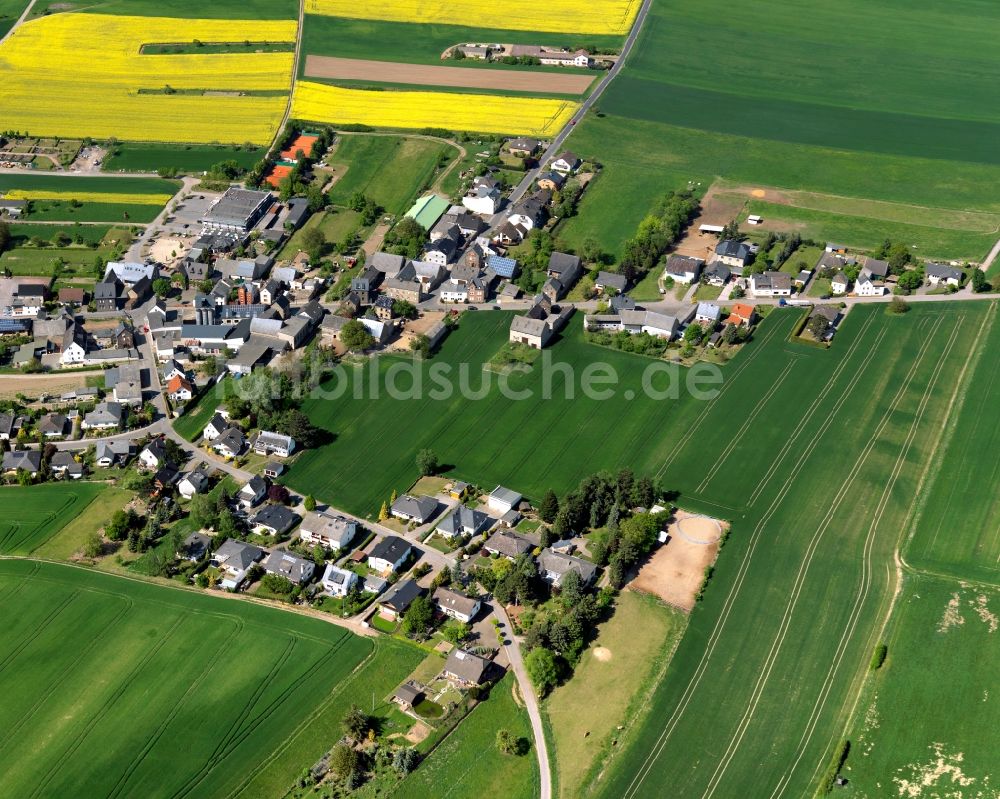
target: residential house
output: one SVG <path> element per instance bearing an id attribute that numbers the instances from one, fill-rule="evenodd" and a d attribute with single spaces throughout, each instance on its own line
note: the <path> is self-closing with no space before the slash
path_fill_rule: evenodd
<path id="1" fill-rule="evenodd" d="M 750 275 L 750 291 L 756 297 L 777 297 L 790 296 L 792 289 L 792 280 L 789 274 L 778 271 L 766 271 L 759 274 Z"/>
<path id="2" fill-rule="evenodd" d="M 212 443 L 212 448 L 224 458 L 236 458 L 243 452 L 246 446 L 246 441 L 245 437 L 240 429 L 234 425 L 227 428 Z"/>
<path id="3" fill-rule="evenodd" d="M 315 564 L 311 561 L 282 550 L 274 550 L 264 562 L 263 567 L 266 573 L 280 576 L 287 579 L 294 585 L 301 585 L 309 582 L 314 573 Z"/>
<path id="4" fill-rule="evenodd" d="M 191 562 L 196 563 L 202 560 L 209 551 L 212 543 L 212 537 L 206 534 L 199 532 L 193 532 L 184 541 L 181 549 L 182 557 Z"/>
<path id="5" fill-rule="evenodd" d="M 3 453 L 2 468 L 4 472 L 8 472 L 22 470 L 35 477 L 41 469 L 42 453 L 38 450 L 18 450 Z"/>
<path id="6" fill-rule="evenodd" d="M 635 309 L 637 310 L 623 310 L 617 314 L 585 315 L 584 324 L 586 330 L 624 331 L 633 334 L 644 332 L 656 337 L 671 339 L 676 335 L 680 327 L 680 323 L 677 317 L 652 311 Z"/>
<path id="7" fill-rule="evenodd" d="M 858 296 L 883 296 L 886 290 L 884 282 L 871 272 L 864 266 L 860 272 L 854 286 L 854 293 Z"/>
<path id="8" fill-rule="evenodd" d="M 948 265 L 934 262 L 928 262 L 925 267 L 925 273 L 928 284 L 936 286 L 945 285 L 959 287 L 964 276 L 961 270 Z"/>
<path id="9" fill-rule="evenodd" d="M 556 251 L 550 255 L 547 271 L 547 277 L 558 279 L 566 289 L 574 285 L 582 274 L 581 259 L 577 256 Z"/>
<path id="10" fill-rule="evenodd" d="M 405 711 L 411 710 L 424 699 L 425 695 L 424 691 L 416 684 L 412 681 L 408 681 L 398 687 L 391 700 L 397 704 Z"/>
<path id="11" fill-rule="evenodd" d="M 331 550 L 345 550 L 356 535 L 357 527 L 357 522 L 352 519 L 319 511 L 313 511 L 307 513 L 300 526 L 300 537 L 303 542 L 312 545 L 318 545 Z"/>
<path id="12" fill-rule="evenodd" d="M 551 191 L 556 191 L 562 188 L 566 181 L 566 175 L 557 171 L 548 171 L 540 174 L 537 180 L 537 187 Z"/>
<path id="13" fill-rule="evenodd" d="M 626 295 L 622 294 L 611 298 L 609 304 L 612 314 L 619 314 L 623 311 L 637 309 L 637 305 L 634 299 Z"/>
<path id="14" fill-rule="evenodd" d="M 334 597 L 344 597 L 348 595 L 354 586 L 358 585 L 358 575 L 354 572 L 340 568 L 332 564 L 328 564 L 321 579 L 321 584 L 324 592 Z"/>
<path id="15" fill-rule="evenodd" d="M 480 610 L 481 604 L 479 599 L 470 597 L 445 587 L 438 587 L 432 597 L 433 603 L 441 613 L 465 623 L 471 623 Z"/>
<path id="16" fill-rule="evenodd" d="M 298 515 L 283 505 L 267 505 L 256 514 L 251 522 L 255 533 L 281 536 L 290 532 L 301 519 Z"/>
<path id="17" fill-rule="evenodd" d="M 442 674 L 447 678 L 465 686 L 473 686 L 482 684 L 491 662 L 474 653 L 455 647 L 449 652 Z"/>
<path id="18" fill-rule="evenodd" d="M 507 144 L 507 148 L 510 153 L 519 157 L 532 157 L 540 148 L 541 144 L 537 139 L 531 138 L 523 137 L 509 140 Z"/>
<path id="19" fill-rule="evenodd" d="M 707 284 L 718 287 L 724 287 L 731 277 L 731 271 L 729 267 L 720 261 L 714 261 L 706 267 L 703 273 L 703 279 Z"/>
<path id="20" fill-rule="evenodd" d="M 119 428 L 124 417 L 123 406 L 119 403 L 111 401 L 97 404 L 93 410 L 86 414 L 81 425 L 82 429 L 87 430 L 95 429 L 100 430 Z"/>
<path id="21" fill-rule="evenodd" d="M 237 589 L 245 580 L 247 571 L 255 564 L 262 560 L 265 554 L 264 550 L 252 545 L 232 539 L 228 539 L 212 554 L 212 564 L 218 569 L 222 576 L 221 587 L 231 590 Z"/>
<path id="22" fill-rule="evenodd" d="M 429 243 L 425 246 L 423 256 L 425 262 L 434 264 L 443 268 L 452 262 L 456 256 L 459 248 L 459 243 L 457 239 L 449 236 L 445 236 Z M 456 227 L 454 235 L 458 234 Z"/>
<path id="23" fill-rule="evenodd" d="M 546 201 L 543 197 L 536 194 L 521 200 L 513 205 L 507 216 L 508 223 L 525 232 L 519 234 L 522 240 L 527 233 L 536 228 L 541 228 L 545 223 L 547 218 Z M 545 196 L 550 193 L 542 189 Z"/>
<path id="24" fill-rule="evenodd" d="M 62 414 L 52 413 L 48 413 L 41 417 L 37 424 L 38 432 L 42 434 L 45 438 L 53 438 L 65 435 L 68 421 L 66 416 Z"/>
<path id="25" fill-rule="evenodd" d="M 402 617 L 415 599 L 423 595 L 425 591 L 414 580 L 408 579 L 398 583 L 391 588 L 380 603 L 380 614 L 384 617 L 395 620 Z"/>
<path id="26" fill-rule="evenodd" d="M 842 295 L 848 292 L 850 283 L 849 279 L 843 271 L 839 271 L 831 280 L 831 290 L 834 295 Z"/>
<path id="27" fill-rule="evenodd" d="M 217 412 L 204 428 L 202 434 L 202 438 L 207 441 L 212 441 L 218 438 L 230 425 L 226 418 Z"/>
<path id="28" fill-rule="evenodd" d="M 713 328 L 718 323 L 721 314 L 721 310 L 719 306 L 713 303 L 707 302 L 699 302 L 696 309 L 695 316 L 695 321 L 700 324 L 709 326 Z"/>
<path id="29" fill-rule="evenodd" d="M 604 271 L 600 271 L 595 282 L 595 287 L 601 294 L 623 294 L 627 288 L 627 279 L 625 275 Z"/>
<path id="30" fill-rule="evenodd" d="M 406 493 L 397 498 L 390 508 L 390 513 L 397 518 L 422 524 L 428 521 L 437 510 L 439 502 L 431 496 L 413 496 Z"/>
<path id="31" fill-rule="evenodd" d="M 664 273 L 664 278 L 671 278 L 675 283 L 687 285 L 692 283 L 698 279 L 704 264 L 702 259 L 675 254 L 668 257 Z"/>
<path id="32" fill-rule="evenodd" d="M 248 482 L 241 487 L 238 496 L 238 502 L 241 507 L 247 509 L 253 507 L 259 503 L 267 493 L 268 488 L 268 484 L 266 480 L 259 476 L 253 476 Z"/>
<path id="33" fill-rule="evenodd" d="M 369 553 L 367 560 L 368 566 L 374 571 L 381 574 L 393 572 L 400 568 L 410 555 L 412 551 L 410 543 L 401 537 L 390 535 L 386 535 L 378 541 Z"/>
<path id="34" fill-rule="evenodd" d="M 474 178 L 473 183 L 462 197 L 462 204 L 469 211 L 476 214 L 492 215 L 499 209 L 501 201 L 501 195 L 498 182 L 493 178 L 486 176 Z"/>
<path id="35" fill-rule="evenodd" d="M 139 460 L 142 467 L 148 470 L 155 470 L 167 462 L 167 453 L 165 443 L 163 437 L 158 437 L 153 439 L 140 451 Z"/>
<path id="36" fill-rule="evenodd" d="M 444 537 L 453 538 L 464 535 L 473 536 L 482 532 L 494 523 L 494 519 L 482 512 L 464 505 L 458 505 L 442 519 L 435 529 L 436 533 Z"/>
<path id="37" fill-rule="evenodd" d="M 130 443 L 126 441 L 101 441 L 96 444 L 95 451 L 95 464 L 102 468 L 109 468 L 117 464 L 125 465 L 132 453 L 132 448 Z"/>
<path id="38" fill-rule="evenodd" d="M 16 415 L 5 413 L 0 413 L 0 440 L 9 440 L 17 434 Z"/>
<path id="39" fill-rule="evenodd" d="M 73 366 L 85 363 L 87 353 L 90 348 L 86 332 L 82 326 L 74 323 L 65 331 L 61 345 L 61 349 L 59 361 L 61 366 Z"/>
<path id="40" fill-rule="evenodd" d="M 280 476 L 284 470 L 284 465 L 276 461 L 271 461 L 264 465 L 263 474 L 265 478 L 274 479 Z"/>
<path id="41" fill-rule="evenodd" d="M 195 470 L 185 475 L 179 482 L 177 486 L 179 494 L 186 499 L 190 500 L 197 494 L 207 492 L 209 485 L 209 481 L 207 476 L 203 471 Z"/>
<path id="42" fill-rule="evenodd" d="M 538 566 L 540 577 L 558 588 L 569 571 L 576 571 L 579 575 L 583 585 L 589 585 L 594 581 L 598 570 L 594 564 L 571 555 L 562 554 L 554 551 L 550 548 L 545 548 L 538 557 Z"/>
<path id="43" fill-rule="evenodd" d="M 58 300 L 62 305 L 79 306 L 86 304 L 87 296 L 85 289 L 79 288 L 68 288 L 61 288 L 58 293 Z"/>
<path id="44" fill-rule="evenodd" d="M 490 554 L 505 557 L 510 560 L 516 560 L 518 556 L 530 552 L 533 548 L 532 542 L 525 538 L 513 532 L 505 530 L 499 530 L 491 535 L 484 543 L 483 550 Z"/>
<path id="45" fill-rule="evenodd" d="M 487 504 L 490 509 L 501 514 L 505 513 L 513 509 L 517 509 L 523 499 L 522 495 L 515 491 L 498 485 L 490 494 L 488 498 Z"/>
<path id="46" fill-rule="evenodd" d="M 58 451 L 52 455 L 49 461 L 49 466 L 52 472 L 58 476 L 68 476 L 73 479 L 80 479 L 84 473 L 84 465 L 76 460 L 71 452 L 67 451 Z"/>
<path id="47" fill-rule="evenodd" d="M 357 294 L 361 305 L 369 305 L 374 301 L 377 290 L 383 279 L 384 274 L 369 263 L 361 273 L 353 278 L 351 282 L 351 291 Z"/>
<path id="48" fill-rule="evenodd" d="M 756 318 L 755 306 L 744 303 L 735 303 L 731 308 L 729 317 L 726 320 L 726 324 L 749 327 L 753 324 Z"/>
<path id="49" fill-rule="evenodd" d="M 575 172 L 579 167 L 581 162 L 578 156 L 574 153 L 570 151 L 564 151 L 558 155 L 550 164 L 552 169 L 565 174 Z"/>
<path id="50" fill-rule="evenodd" d="M 295 441 L 291 436 L 262 430 L 253 438 L 252 447 L 255 453 L 267 456 L 288 457 L 295 450 Z"/>
<path id="51" fill-rule="evenodd" d="M 168 396 L 173 403 L 184 403 L 190 401 L 193 395 L 193 386 L 184 376 L 176 375 L 167 383 L 167 390 Z"/>
<path id="52" fill-rule="evenodd" d="M 720 261 L 738 274 L 742 274 L 743 268 L 752 260 L 753 254 L 749 245 L 744 242 L 731 239 L 719 241 L 715 248 L 715 260 Z"/>
<path id="53" fill-rule="evenodd" d="M 111 346 L 121 349 L 131 349 L 136 347 L 135 333 L 132 327 L 121 321 L 112 331 L 110 335 L 111 341 Z"/>

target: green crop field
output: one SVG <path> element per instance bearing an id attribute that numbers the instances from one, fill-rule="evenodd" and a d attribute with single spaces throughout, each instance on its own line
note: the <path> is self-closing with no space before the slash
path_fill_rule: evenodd
<path id="1" fill-rule="evenodd" d="M 0 517 L 4 520 L 0 525 L 0 555 L 27 555 L 44 546 L 68 523 L 83 512 L 104 489 L 105 485 L 100 483 L 74 482 L 67 484 L 51 484 L 27 487 L 14 486 L 0 487 Z"/>
<path id="2" fill-rule="evenodd" d="M 0 193 L 12 190 L 35 190 L 71 193 L 75 191 L 86 192 L 149 194 L 175 194 L 180 186 L 179 181 L 146 177 L 117 177 L 28 174 L 0 174 Z"/>
<path id="3" fill-rule="evenodd" d="M 32 12 L 33 16 L 62 11 L 85 10 L 89 13 L 102 13 L 120 15 L 153 16 L 187 18 L 232 19 L 295 19 L 298 9 L 292 0 L 223 0 L 217 3 L 202 3 L 197 0 L 113 0 L 100 4 L 92 4 L 77 0 L 70 2 L 63 0 L 48 0 L 36 5 Z"/>
<path id="4" fill-rule="evenodd" d="M 351 702 L 384 697 L 421 660 L 420 651 L 397 643 L 358 637 L 328 623 L 283 611 L 54 564 L 11 559 L 0 563 L 0 602 L 6 622 L 0 637 L 0 659 L 8 692 L 0 712 L 0 767 L 4 772 L 0 796 L 22 799 L 33 796 L 172 797 L 279 796 L 339 738 L 339 720 Z"/>
<path id="5" fill-rule="evenodd" d="M 669 0 L 654 4 L 630 60 L 598 103 L 599 111 L 577 126 L 568 146 L 604 163 L 607 182 L 630 187 L 611 202 L 581 206 L 581 217 L 566 227 L 568 236 L 581 227 L 593 227 L 605 248 L 613 253 L 632 232 L 657 195 L 689 180 L 709 185 L 717 176 L 744 184 L 825 192 L 851 198 L 884 200 L 934 208 L 1000 211 L 993 187 L 1000 178 L 1000 155 L 991 144 L 1000 129 L 1000 110 L 986 100 L 1000 55 L 988 44 L 1000 31 L 1000 11 L 975 0 L 963 0 L 944 9 L 929 0 L 906 4 L 905 11 L 889 0 L 845 2 L 775 0 L 736 8 L 722 0 L 696 5 Z M 975 235 L 957 236 L 941 239 L 959 257 L 971 252 L 980 259 L 988 250 Z M 851 41 L 852 57 L 836 56 L 836 41 Z M 601 216 L 610 208 L 620 224 L 602 224 Z M 583 211 L 597 217 L 587 223 Z"/>
<path id="6" fill-rule="evenodd" d="M 31 221 L 82 222 L 118 222 L 143 223 L 152 222 L 163 209 L 162 205 L 146 204 L 83 202 L 75 207 L 68 201 L 54 200 L 33 201 L 30 213 L 24 218 Z"/>
<path id="7" fill-rule="evenodd" d="M 341 174 L 329 191 L 330 202 L 345 206 L 353 192 L 360 191 L 384 208 L 388 213 L 397 214 L 406 211 L 420 192 L 429 182 L 442 155 L 451 156 L 456 151 L 442 142 L 397 136 L 374 136 L 342 135 L 328 161 Z"/>
<path id="8" fill-rule="evenodd" d="M 428 64 L 442 64 L 441 55 L 448 48 L 456 44 L 468 42 L 490 42 L 520 44 L 542 44 L 576 49 L 582 46 L 612 48 L 621 46 L 622 37 L 612 36 L 564 34 L 488 29 L 483 27 L 378 21 L 307 15 L 303 32 L 303 54 L 311 54 Z M 485 63 L 467 59 L 459 63 L 464 67 L 510 69 L 506 65 Z M 305 63 L 304 57 L 300 64 L 300 77 Z"/>
<path id="9" fill-rule="evenodd" d="M 538 795 L 538 771 L 531 730 L 526 712 L 514 702 L 512 696 L 513 676 L 507 676 L 492 688 L 488 700 L 479 704 L 461 724 L 460 728 L 438 745 L 427 758 L 391 795 L 403 799 L 420 799 L 440 793 L 454 797 L 501 796 L 516 799 L 530 799 Z M 495 746 L 496 730 L 506 728 L 518 738 L 526 740 L 530 746 L 524 754 L 516 756 L 503 755 Z"/>
<path id="10" fill-rule="evenodd" d="M 101 169 L 106 172 L 154 172 L 160 169 L 174 168 L 182 172 L 202 172 L 222 161 L 235 160 L 242 168 L 250 168 L 265 155 L 263 148 L 255 147 L 215 145 L 173 145 L 142 143 L 123 143 L 118 145 L 114 154 L 105 159 Z"/>
<path id="11" fill-rule="evenodd" d="M 997 622 L 1000 611 L 1000 590 L 994 588 L 923 576 L 907 577 L 908 584 L 898 601 L 897 618 L 887 638 L 888 658 L 869 685 L 848 737 L 852 746 L 843 775 L 850 781 L 847 790 L 836 793 L 855 799 L 874 799 L 887 796 L 926 797 L 988 797 L 996 795 L 997 731 L 1000 727 L 1000 704 L 995 697 L 1000 644 Z"/>
<path id="12" fill-rule="evenodd" d="M 948 420 L 947 445 L 940 449 L 926 487 L 917 498 L 917 513 L 905 554 L 907 563 L 936 572 L 946 572 L 960 578 L 975 578 L 1000 584 L 1000 499 L 995 488 L 1000 480 L 1000 428 L 995 422 L 995 409 L 1000 407 L 1000 365 L 993 355 L 1000 344 L 1000 325 L 993 324 L 988 336 L 986 355 L 969 364 L 970 377 L 963 387 L 957 406 Z"/>
<path id="13" fill-rule="evenodd" d="M 27 0 L 0 0 L 0 37 L 6 34 L 16 21 L 28 3 Z"/>

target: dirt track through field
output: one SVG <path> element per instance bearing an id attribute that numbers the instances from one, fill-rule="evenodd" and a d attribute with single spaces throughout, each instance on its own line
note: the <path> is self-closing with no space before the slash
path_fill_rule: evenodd
<path id="1" fill-rule="evenodd" d="M 554 94 L 583 94 L 595 78 L 589 75 L 573 74 L 561 74 L 523 70 L 501 70 L 413 64 L 307 55 L 304 75 L 309 78 L 317 78 L 465 88 L 534 92 Z"/>

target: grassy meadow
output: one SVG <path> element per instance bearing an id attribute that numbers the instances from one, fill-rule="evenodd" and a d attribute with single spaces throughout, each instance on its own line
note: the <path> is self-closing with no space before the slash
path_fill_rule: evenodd
<path id="1" fill-rule="evenodd" d="M 354 636 L 333 625 L 284 611 L 52 564 L 17 560 L 0 562 L 0 600 L 7 623 L 0 638 L 5 680 L 11 690 L 0 711 L 0 765 L 4 772 L 0 797 L 54 796 L 279 796 L 335 741 L 343 712 L 360 697 L 385 696 L 419 661 L 421 653 L 411 647 Z"/>
<path id="2" fill-rule="evenodd" d="M 328 161 L 339 176 L 329 192 L 330 202 L 339 205 L 346 205 L 353 192 L 360 191 L 380 205 L 390 214 L 398 214 L 407 210 L 424 186 L 428 184 L 441 156 L 454 154 L 454 149 L 440 142 L 397 136 L 372 136 L 342 135 Z"/>
<path id="3" fill-rule="evenodd" d="M 934 232 L 936 208 L 1000 212 L 993 186 L 1000 177 L 1000 155 L 992 144 L 1000 130 L 1000 110 L 988 101 L 999 54 L 987 44 L 1000 30 L 1000 11 L 973 0 L 963 0 L 944 9 L 929 0 L 906 4 L 905 12 L 888 0 L 831 4 L 822 0 L 768 0 L 762 5 L 736 7 L 718 0 L 694 6 L 668 0 L 654 5 L 627 65 L 567 143 L 573 150 L 601 161 L 606 169 L 601 181 L 628 188 L 628 192 L 605 190 L 606 202 L 584 199 L 580 216 L 562 228 L 571 244 L 593 234 L 607 251 L 617 254 L 659 193 L 693 181 L 708 186 L 718 177 L 744 185 L 808 190 L 858 199 L 858 209 L 846 207 L 823 219 L 788 218 L 794 230 L 808 220 L 819 237 L 827 232 L 862 243 L 872 240 L 878 223 L 869 223 L 864 201 L 873 199 L 918 206 L 919 227 L 885 223 L 883 234 L 907 239 L 937 256 L 981 259 L 992 242 L 977 229 L 957 229 L 944 220 Z M 835 41 L 851 41 L 850 54 L 839 54 Z"/>
<path id="4" fill-rule="evenodd" d="M 105 484 L 75 481 L 71 483 L 53 483 L 32 487 L 10 486 L 0 487 L 0 518 L 5 519 L 0 526 L 0 555 L 28 555 L 46 547 L 62 529 L 78 517 L 90 511 L 92 502 L 106 489 Z"/>
<path id="5" fill-rule="evenodd" d="M 178 145 L 129 142 L 118 145 L 114 154 L 106 158 L 101 169 L 106 172 L 154 172 L 160 169 L 174 168 L 181 172 L 194 173 L 207 170 L 219 162 L 234 160 L 243 168 L 249 169 L 265 155 L 264 148 L 257 147 L 210 145 Z"/>
<path id="6" fill-rule="evenodd" d="M 192 403 L 189 403 L 184 414 L 176 419 L 173 424 L 176 432 L 189 441 L 195 441 L 200 437 L 205 426 L 212 418 L 216 409 L 227 397 L 234 381 L 231 376 L 226 376 L 210 389 L 199 394 Z"/>
<path id="7" fill-rule="evenodd" d="M 850 785 L 840 794 L 851 799 L 874 799 L 885 796 L 946 797 L 995 795 L 997 731 L 1000 726 L 1000 703 L 995 696 L 1000 643 L 996 622 L 1000 613 L 1000 589 L 927 576 L 907 577 L 907 585 L 898 601 L 896 616 L 887 636 L 888 654 L 884 665 L 872 674 L 850 732 L 851 750 L 843 773 Z"/>

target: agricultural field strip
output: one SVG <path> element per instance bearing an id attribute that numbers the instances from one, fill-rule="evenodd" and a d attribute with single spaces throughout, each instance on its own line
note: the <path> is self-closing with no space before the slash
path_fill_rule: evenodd
<path id="1" fill-rule="evenodd" d="M 923 396 L 899 457 L 884 491 L 865 543 L 863 562 L 863 592 L 856 596 L 851 618 L 850 629 L 846 628 L 839 644 L 836 659 L 831 665 L 824 682 L 824 690 L 821 696 L 824 704 L 832 687 L 835 675 L 845 654 L 849 638 L 857 624 L 871 581 L 871 551 L 875 530 L 885 512 L 892 488 L 901 471 L 938 377 L 957 336 L 957 330 L 964 320 L 964 315 L 957 323 L 947 348 L 939 360 L 928 387 Z M 995 321 L 997 304 L 993 302 L 977 333 L 976 356 L 966 359 L 955 383 L 945 417 L 950 418 L 952 409 L 965 384 L 966 377 L 971 361 L 979 362 L 986 347 L 986 341 Z M 818 696 L 809 724 L 803 732 L 799 748 L 791 768 L 785 773 L 772 793 L 771 799 L 782 796 L 793 773 L 804 755 L 805 749 L 816 727 L 822 707 Z M 942 444 L 955 430 L 943 425 L 921 472 L 915 495 L 920 496 L 929 475 L 936 455 L 942 448 Z M 920 517 L 912 504 L 896 544 L 896 553 L 900 551 L 900 542 L 907 537 L 907 532 L 915 529 Z M 889 623 L 902 585 L 897 585 L 878 635 Z M 851 710 L 846 714 L 849 724 L 862 694 L 859 686 Z M 811 784 L 824 764 L 818 761 L 810 779 Z"/>
<path id="2" fill-rule="evenodd" d="M 167 138 L 181 142 L 223 140 L 259 142 L 269 140 L 289 91 L 294 58 L 293 53 L 138 55 L 144 41 L 176 37 L 179 27 L 194 38 L 211 39 L 236 37 L 291 42 L 296 38 L 295 21 L 225 20 L 186 20 L 76 13 L 43 17 L 20 26 L 0 47 L 0 100 L 5 108 L 5 124 L 46 135 L 73 136 L 109 136 L 147 140 Z M 225 96 L 172 93 L 139 94 L 138 89 L 161 91 L 166 84 L 176 90 L 212 90 L 233 92 Z M 275 97 L 235 95 L 246 91 L 272 91 L 281 94 Z"/>
<path id="3" fill-rule="evenodd" d="M 350 679 L 354 677 L 376 656 L 378 643 L 377 642 L 366 657 L 356 665 L 353 671 L 342 679 L 320 704 L 315 707 L 299 724 L 267 757 L 259 762 L 237 787 L 227 795 L 226 799 L 234 799 L 243 792 L 266 768 L 291 747 L 296 739 L 306 728 L 327 711 L 328 707 L 335 701 L 346 687 Z"/>
<path id="4" fill-rule="evenodd" d="M 502 7 L 502 26 L 512 30 L 560 32 L 580 34 L 624 34 L 629 31 L 641 4 L 641 0 L 553 0 L 541 6 L 526 0 L 514 0 Z M 454 24 L 456 20 L 456 6 L 446 0 L 383 0 L 377 3 L 351 0 L 305 0 L 305 13 L 359 19 L 447 24 Z M 496 16 L 500 8 L 488 0 L 467 0 L 461 7 L 461 16 L 467 19 L 488 20 Z"/>
<path id="5" fill-rule="evenodd" d="M 15 189 L 0 193 L 6 199 L 14 200 L 21 199 L 35 201 L 46 201 L 51 200 L 107 203 L 111 204 L 154 205 L 164 205 L 175 195 L 171 194 L 154 194 L 74 191 L 70 190 L 54 191 L 23 189 Z"/>
<path id="6" fill-rule="evenodd" d="M 594 76 L 573 74 L 564 75 L 526 70 L 489 70 L 448 66 L 438 66 L 315 55 L 307 55 L 305 62 L 305 77 L 335 80 L 348 80 L 404 84 L 534 92 L 556 94 L 583 94 L 594 80 Z"/>
<path id="7" fill-rule="evenodd" d="M 456 130 L 543 136 L 555 135 L 566 124 L 578 108 L 578 104 L 567 100 L 526 97 L 420 91 L 397 91 L 387 92 L 359 89 L 350 89 L 308 81 L 297 81 L 293 95 L 291 115 L 297 119 L 319 123 L 340 124 L 365 124 L 378 127 L 409 129 L 435 127 Z"/>
<path id="8" fill-rule="evenodd" d="M 750 347 L 751 351 L 739 364 L 733 371 L 712 402 L 706 403 L 702 411 L 672 449 L 670 454 L 657 471 L 655 475 L 656 479 L 660 480 L 680 452 L 693 437 L 712 409 L 728 391 L 735 382 L 737 377 L 750 366 L 764 348 L 765 344 L 775 336 L 778 329 L 778 323 L 770 325 L 755 347 Z"/>
<path id="9" fill-rule="evenodd" d="M 708 484 L 719 471 L 724 463 L 741 442 L 743 437 L 764 410 L 767 404 L 793 370 L 797 359 L 792 358 L 785 365 L 778 377 L 767 391 L 759 399 L 738 430 L 734 433 L 725 449 L 719 453 L 712 467 L 706 471 L 701 483 L 694 490 L 699 494 L 704 492 Z"/>
<path id="10" fill-rule="evenodd" d="M 854 635 L 872 584 L 872 553 L 876 533 L 889 505 L 893 490 L 903 469 L 939 377 L 958 338 L 958 333 L 966 318 L 962 315 L 957 318 L 946 346 L 935 367 L 927 388 L 924 392 L 878 503 L 863 545 L 861 588 L 856 594 L 850 616 L 839 641 L 835 654 L 825 677 L 806 726 L 802 733 L 794 761 L 779 781 L 771 795 L 771 799 L 783 796 L 793 773 L 804 755 L 808 743 L 811 739 L 847 651 L 850 642 Z M 720 781 L 735 751 L 735 747 L 732 752 L 728 752 L 719 776 Z M 963 383 L 967 361 L 953 390 L 953 397 Z M 749 716 L 736 744 L 737 748 L 749 723 Z M 983 320 L 983 327 L 993 317 L 990 313 Z M 768 677 L 773 665 L 773 661 L 768 667 Z M 816 769 L 823 765 L 817 762 Z"/>
<path id="11" fill-rule="evenodd" d="M 792 487 L 792 481 L 786 479 L 755 528 L 751 536 L 746 556 L 740 564 L 737 574 L 728 594 L 721 614 L 714 626 L 693 678 L 686 687 L 678 704 L 639 771 L 633 778 L 625 795 L 626 799 L 636 793 L 665 747 L 668 740 L 691 700 L 693 694 L 707 670 L 709 659 L 713 653 L 740 591 L 758 542 L 764 528 Z M 894 397 L 892 403 L 856 461 L 850 478 L 842 484 L 834 500 L 835 508 L 841 504 L 854 480 L 858 469 L 872 451 L 891 414 L 927 351 L 933 336 L 929 336 L 924 339 L 904 382 Z M 833 424 L 834 416 L 827 416 L 820 428 L 817 438 Z M 815 534 L 808 550 L 812 552 L 817 539 Z M 941 323 L 940 317 L 934 326 L 934 333 Z M 786 622 L 783 616 L 782 626 Z"/>

